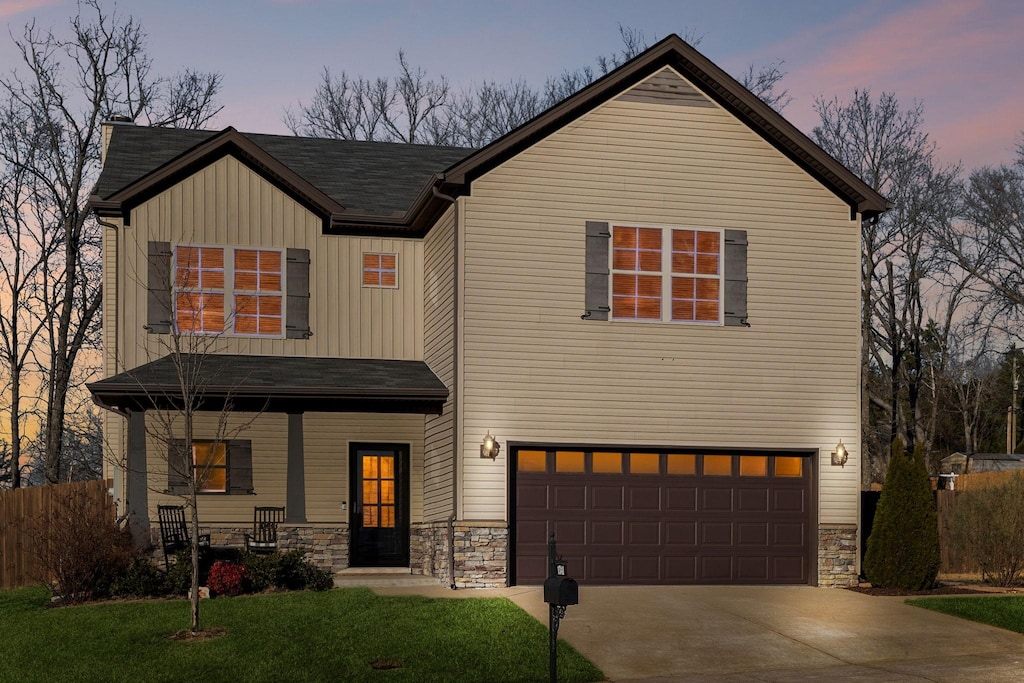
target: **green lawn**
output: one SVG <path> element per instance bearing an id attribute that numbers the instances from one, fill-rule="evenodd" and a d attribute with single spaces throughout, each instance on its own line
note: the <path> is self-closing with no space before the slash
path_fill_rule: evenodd
<path id="1" fill-rule="evenodd" d="M 970 597 L 961 596 L 957 597 L 933 597 L 908 600 L 908 604 L 995 626 L 1020 633 L 1024 633 L 1024 596 L 988 596 Z"/>
<path id="2" fill-rule="evenodd" d="M 142 601 L 47 609 L 48 593 L 39 588 L 0 592 L 0 680 L 37 681 L 165 681 L 177 683 L 194 680 L 285 681 L 434 681 L 457 682 L 547 681 L 547 629 L 506 599 L 437 599 L 378 596 L 368 589 L 338 589 L 326 592 L 302 592 L 215 599 L 201 603 L 203 628 L 221 627 L 227 634 L 205 642 L 172 641 L 167 636 L 188 626 L 188 607 L 186 601 Z M 564 642 L 559 643 L 559 681 L 600 681 L 603 673 Z M 401 668 L 375 670 L 370 663 L 381 660 L 399 663 Z"/>

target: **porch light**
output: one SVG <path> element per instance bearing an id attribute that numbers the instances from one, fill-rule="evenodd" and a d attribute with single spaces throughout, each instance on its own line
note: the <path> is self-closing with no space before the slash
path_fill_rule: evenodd
<path id="1" fill-rule="evenodd" d="M 496 459 L 496 458 L 500 452 L 501 448 L 495 437 L 488 432 L 480 447 L 480 457 L 483 458 Z"/>
<path id="2" fill-rule="evenodd" d="M 831 454 L 831 464 L 834 466 L 839 466 L 844 467 L 848 460 L 848 451 L 840 439 L 835 450 Z"/>

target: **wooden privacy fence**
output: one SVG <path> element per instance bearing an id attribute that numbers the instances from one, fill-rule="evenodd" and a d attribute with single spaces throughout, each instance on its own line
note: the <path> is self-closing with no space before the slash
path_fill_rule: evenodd
<path id="1" fill-rule="evenodd" d="M 941 559 L 940 570 L 943 574 L 971 574 L 981 572 L 980 567 L 968 557 L 957 552 L 953 544 L 951 526 L 956 503 L 956 497 L 960 491 L 938 490 L 936 494 L 936 500 L 937 514 L 940 538 Z M 960 482 L 958 477 L 958 489 Z"/>
<path id="2" fill-rule="evenodd" d="M 981 572 L 980 566 L 970 558 L 957 552 L 952 542 L 951 526 L 958 496 L 966 491 L 975 491 L 1008 483 L 1011 478 L 1023 474 L 1019 470 L 970 473 L 958 476 L 955 481 L 955 490 L 939 490 L 935 492 L 941 551 L 941 572 L 952 574 L 972 574 Z"/>
<path id="3" fill-rule="evenodd" d="M 115 517 L 115 505 L 108 491 L 108 482 L 101 480 L 23 488 L 7 491 L 0 491 L 0 589 L 10 589 L 39 583 L 41 574 L 37 565 L 38 550 L 35 546 L 40 535 L 40 526 L 50 519 L 55 509 L 67 508 L 75 501 L 86 499 L 100 508 L 108 511 L 111 519 Z"/>

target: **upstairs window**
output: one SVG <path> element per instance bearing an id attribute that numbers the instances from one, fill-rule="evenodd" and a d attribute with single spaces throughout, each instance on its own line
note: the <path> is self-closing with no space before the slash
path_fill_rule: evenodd
<path id="1" fill-rule="evenodd" d="M 175 320 L 178 331 L 182 333 L 220 333 L 224 331 L 225 311 L 225 261 L 223 248 L 214 247 L 178 246 L 175 253 Z"/>
<path id="2" fill-rule="evenodd" d="M 273 250 L 234 249 L 234 299 L 235 303 L 234 332 L 240 335 L 281 336 L 283 328 L 282 255 L 280 251 Z"/>
<path id="3" fill-rule="evenodd" d="M 613 319 L 714 323 L 721 324 L 722 304 L 722 235 L 720 231 L 620 226 L 612 226 L 611 243 L 611 313 Z"/>
<path id="4" fill-rule="evenodd" d="M 366 287 L 397 288 L 397 255 L 385 253 L 363 253 L 363 266 L 362 285 Z"/>
<path id="5" fill-rule="evenodd" d="M 237 335 L 280 337 L 284 335 L 284 258 L 281 250 L 271 250 L 180 245 L 174 250 L 174 318 L 176 329 L 181 333 L 220 334 L 229 331 Z"/>

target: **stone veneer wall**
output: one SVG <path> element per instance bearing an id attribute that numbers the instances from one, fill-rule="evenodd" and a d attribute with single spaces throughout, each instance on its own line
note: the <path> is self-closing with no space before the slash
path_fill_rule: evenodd
<path id="1" fill-rule="evenodd" d="M 411 573 L 435 577 L 444 585 L 450 585 L 450 578 L 448 574 L 448 522 L 435 522 L 432 523 L 413 524 L 411 528 L 410 547 L 410 567 Z"/>
<path id="2" fill-rule="evenodd" d="M 835 525 L 831 526 L 821 525 L 818 531 L 818 585 L 822 587 L 845 587 L 854 586 L 858 584 L 857 550 L 857 525 Z"/>
<path id="3" fill-rule="evenodd" d="M 503 587 L 507 585 L 508 543 L 509 537 L 507 524 L 503 522 L 457 522 L 454 526 L 455 584 L 457 588 L 482 588 Z M 427 524 L 413 525 L 411 533 L 410 553 L 411 557 L 410 566 L 413 572 L 436 577 L 445 585 L 451 585 L 451 578 L 448 574 L 448 525 L 445 521 Z"/>
<path id="4" fill-rule="evenodd" d="M 455 553 L 455 582 L 457 587 L 485 588 L 504 587 L 508 582 L 507 574 L 509 533 L 506 522 L 485 523 L 456 522 L 454 539 Z"/>
<path id="5" fill-rule="evenodd" d="M 302 549 L 306 551 L 306 557 L 315 564 L 333 572 L 337 572 L 348 567 L 349 559 L 348 545 L 349 537 L 348 527 L 298 525 L 285 523 L 278 526 L 278 546 L 280 550 Z M 202 531 L 210 533 L 212 546 L 218 546 L 245 549 L 244 535 L 251 532 L 251 526 L 242 527 L 204 526 Z M 159 526 L 151 527 L 154 547 L 154 557 L 163 562 Z"/>

